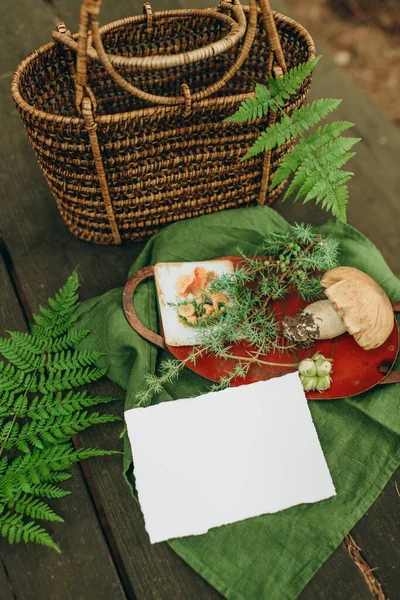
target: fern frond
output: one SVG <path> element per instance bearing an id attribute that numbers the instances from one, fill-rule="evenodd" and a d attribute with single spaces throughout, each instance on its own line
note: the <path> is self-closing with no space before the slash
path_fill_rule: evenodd
<path id="1" fill-rule="evenodd" d="M 37 354 L 39 355 L 43 353 L 43 349 L 40 340 L 36 337 L 30 334 L 18 331 L 10 331 L 8 332 L 13 343 L 24 351 L 28 352 L 32 354 Z"/>
<path id="2" fill-rule="evenodd" d="M 4 419 L 0 419 L 0 448 L 2 449 L 4 448 L 9 449 L 15 446 L 19 435 L 20 427 L 19 423 L 15 421 L 11 420 L 4 423 Z"/>
<path id="3" fill-rule="evenodd" d="M 83 350 L 73 350 L 62 351 L 52 355 L 48 365 L 49 370 L 63 370 L 65 371 L 93 365 L 105 354 L 85 349 Z"/>
<path id="4" fill-rule="evenodd" d="M 63 472 L 76 463 L 91 457 L 118 454 L 119 452 L 96 449 L 76 449 L 70 444 L 61 444 L 54 446 L 50 446 L 43 449 L 34 449 L 31 453 L 20 455 L 13 460 L 9 465 L 6 473 L 0 481 L 0 496 L 11 500 L 15 495 L 16 490 L 30 493 L 32 488 L 41 484 L 66 480 Z"/>
<path id="5" fill-rule="evenodd" d="M 315 151 L 341 135 L 345 131 L 352 127 L 354 124 L 347 121 L 336 122 L 320 127 L 305 138 L 301 139 L 292 150 L 284 155 L 278 169 L 275 174 L 270 188 L 271 190 L 288 178 L 291 174 L 295 173 L 302 162 Z M 352 139 L 356 144 L 356 138 L 340 138 L 343 139 Z M 349 148 L 353 145 L 352 143 Z"/>
<path id="6" fill-rule="evenodd" d="M 284 113 L 281 120 L 270 127 L 258 137 L 253 145 L 242 158 L 241 162 L 262 152 L 270 150 L 276 146 L 281 146 L 292 138 L 295 138 L 315 125 L 339 106 L 342 100 L 332 99 L 320 99 L 294 110 L 291 117 Z"/>
<path id="7" fill-rule="evenodd" d="M 19 395 L 12 392 L 3 392 L 0 396 L 0 418 L 3 418 L 16 415 L 17 417 L 21 418 L 25 416 L 27 412 L 28 408 L 28 400 L 27 396 Z"/>
<path id="8" fill-rule="evenodd" d="M 263 117 L 267 115 L 269 110 L 274 106 L 274 102 L 271 93 L 268 88 L 261 84 L 256 84 L 255 89 L 255 96 L 244 100 L 236 113 L 224 120 L 225 124 L 231 122 L 238 123 L 255 120 Z"/>
<path id="9" fill-rule="evenodd" d="M 340 135 L 353 125 L 348 122 L 334 122 L 317 130 L 301 140 L 292 151 L 284 156 L 281 163 L 274 176 L 270 189 L 272 189 L 292 175 L 294 176 L 284 195 L 283 201 L 293 193 L 297 192 L 295 200 L 303 199 L 305 203 L 313 200 L 323 208 L 332 212 L 335 217 L 344 222 L 346 221 L 346 208 L 348 197 L 348 192 L 346 184 L 353 173 L 340 170 L 354 155 L 350 150 L 361 138 L 344 137 Z"/>
<path id="10" fill-rule="evenodd" d="M 54 352 L 59 352 L 76 346 L 88 335 L 89 331 L 84 329 L 74 329 L 59 337 L 55 338 L 43 338 L 29 334 L 24 333 L 17 331 L 13 331 L 9 332 L 11 338 L 15 345 L 25 351 L 36 354 L 40 354 Z"/>
<path id="11" fill-rule="evenodd" d="M 0 475 L 3 475 L 7 468 L 8 464 L 8 458 L 5 454 L 0 460 Z"/>
<path id="12" fill-rule="evenodd" d="M 17 513 L 31 517 L 35 519 L 63 522 L 65 521 L 51 509 L 48 504 L 28 494 L 22 494 L 17 500 L 12 500 L 7 503 L 7 508 L 13 510 Z"/>
<path id="13" fill-rule="evenodd" d="M 77 411 L 67 416 L 63 415 L 51 416 L 44 418 L 35 419 L 23 425 L 19 434 L 17 442 L 17 448 L 24 452 L 29 451 L 29 446 L 40 448 L 44 448 L 45 444 L 55 444 L 69 440 L 71 436 L 92 426 L 109 422 L 120 421 L 123 419 L 117 415 L 111 414 L 100 414 L 97 412 Z"/>
<path id="14" fill-rule="evenodd" d="M 40 314 L 34 315 L 35 324 L 32 328 L 32 334 L 40 338 L 57 337 L 68 332 L 77 318 L 77 307 L 79 282 L 77 273 L 75 270 L 65 284 L 59 291 L 54 298 L 49 298 L 49 302 L 50 308 L 40 307 Z"/>
<path id="15" fill-rule="evenodd" d="M 51 499 L 58 499 L 66 496 L 70 494 L 71 492 L 53 484 L 49 483 L 41 484 L 31 487 L 29 494 L 33 496 Z"/>
<path id="16" fill-rule="evenodd" d="M 8 362 L 0 362 L 0 536 L 7 538 L 9 542 L 30 541 L 44 544 L 58 550 L 48 533 L 31 519 L 41 519 L 51 521 L 63 521 L 42 498 L 61 498 L 70 493 L 57 485 L 72 476 L 68 469 L 74 464 L 89 457 L 109 455 L 117 452 L 89 449 L 75 449 L 69 441 L 73 435 L 97 424 L 122 420 L 120 416 L 113 414 L 101 414 L 86 410 L 97 404 L 109 402 L 114 398 L 92 395 L 84 391 L 77 392 L 75 388 L 95 381 L 105 374 L 106 370 L 96 367 L 96 363 L 104 355 L 99 352 L 75 349 L 89 332 L 82 329 L 70 329 L 78 314 L 78 276 L 74 272 L 65 285 L 54 298 L 49 300 L 49 308 L 40 307 L 40 314 L 35 316 L 36 323 L 30 334 L 13 331 L 9 332 L 10 338 L 0 338 L 0 352 Z"/>
<path id="17" fill-rule="evenodd" d="M 75 411 L 79 411 L 100 404 L 115 401 L 115 398 L 111 397 L 92 395 L 85 391 L 77 392 L 72 390 L 63 395 L 60 391 L 58 394 L 52 393 L 42 397 L 34 397 L 29 405 L 28 417 L 35 419 L 41 418 L 45 418 L 49 416 L 68 415 Z"/>
<path id="18" fill-rule="evenodd" d="M 310 61 L 299 65 L 291 69 L 282 77 L 277 78 L 273 77 L 269 78 L 267 86 L 257 83 L 255 87 L 255 95 L 243 101 L 238 110 L 232 115 L 224 120 L 225 123 L 240 123 L 248 121 L 252 121 L 266 116 L 270 110 L 275 112 L 278 107 L 284 106 L 286 100 L 297 91 L 319 61 L 320 57 L 317 57 Z"/>
<path id="19" fill-rule="evenodd" d="M 38 371 L 43 370 L 45 364 L 46 358 L 43 354 L 33 353 L 26 349 L 22 349 L 11 340 L 13 339 L 0 338 L 0 353 L 11 363 L 23 372 L 28 373 L 38 370 Z"/>
<path id="20" fill-rule="evenodd" d="M 46 530 L 42 527 L 38 525 L 33 521 L 24 522 L 22 515 L 10 512 L 7 512 L 0 516 L 0 532 L 2 536 L 7 538 L 10 544 L 17 543 L 21 541 L 38 543 L 54 549 L 60 553 L 60 550 Z"/>
<path id="21" fill-rule="evenodd" d="M 287 93 L 291 94 L 295 94 L 310 73 L 311 73 L 321 58 L 321 56 L 318 56 L 310 61 L 300 64 L 289 70 L 284 74 L 283 78 L 275 80 L 278 82 L 281 81 L 284 89 Z"/>
<path id="22" fill-rule="evenodd" d="M 73 369 L 69 371 L 57 371 L 51 372 L 47 375 L 41 374 L 38 383 L 38 391 L 45 395 L 49 392 L 56 392 L 70 389 L 84 385 L 86 385 L 99 379 L 107 373 L 107 369 L 103 369 L 94 367 L 88 367 L 81 369 Z"/>
<path id="23" fill-rule="evenodd" d="M 28 390 L 35 392 L 37 389 L 37 377 L 33 374 L 27 374 L 21 371 L 11 364 L 6 364 L 0 360 L 0 393 L 13 391 L 16 392 L 23 392 Z"/>

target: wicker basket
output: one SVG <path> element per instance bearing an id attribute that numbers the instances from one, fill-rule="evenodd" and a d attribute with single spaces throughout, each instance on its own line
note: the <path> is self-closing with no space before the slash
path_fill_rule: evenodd
<path id="1" fill-rule="evenodd" d="M 255 82 L 265 82 L 272 73 L 276 74 L 314 57 L 315 49 L 310 35 L 296 22 L 270 10 L 268 0 L 251 0 L 249 7 L 241 7 L 239 0 L 223 1 L 217 9 L 162 11 L 153 13 L 146 2 L 143 15 L 124 19 L 99 28 L 98 19 L 100 0 L 82 0 L 79 34 L 73 36 L 60 21 L 52 41 L 31 54 L 18 66 L 12 80 L 12 93 L 36 156 L 56 200 L 60 212 L 70 231 L 80 238 L 100 244 L 109 244 L 143 240 L 170 222 L 227 208 L 273 202 L 283 185 L 268 194 L 268 185 L 290 143 L 285 147 L 240 163 L 239 159 L 275 115 L 242 125 L 223 123 L 223 119 L 234 112 L 242 101 L 253 93 Z M 288 114 L 304 103 L 311 81 L 310 76 L 297 94 L 288 101 L 285 110 Z"/>

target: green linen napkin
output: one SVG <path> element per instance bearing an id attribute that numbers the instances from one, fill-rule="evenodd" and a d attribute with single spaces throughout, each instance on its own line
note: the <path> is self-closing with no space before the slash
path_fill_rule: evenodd
<path id="1" fill-rule="evenodd" d="M 337 491 L 337 497 L 315 504 L 297 506 L 276 514 L 266 515 L 211 530 L 205 535 L 172 540 L 170 544 L 179 555 L 229 600 L 290 600 L 296 598 L 305 585 L 375 500 L 400 462 L 400 396 L 398 385 L 386 385 L 352 399 L 330 401 L 310 401 L 310 409 Z M 265 206 L 227 211 L 173 224 L 152 238 L 132 267 L 130 274 L 142 267 L 162 261 L 194 261 L 235 254 L 238 246 L 248 252 L 255 252 L 266 233 L 287 231 L 289 224 L 273 210 Z M 83 304 L 79 325 L 93 331 L 84 344 L 105 352 L 109 368 L 108 376 L 127 390 L 126 410 L 135 406 L 135 393 L 144 386 L 144 374 L 154 371 L 168 352 L 158 350 L 133 331 L 125 319 L 121 304 L 122 289 L 117 289 Z M 400 298 L 400 282 L 392 273 L 379 252 L 368 240 L 352 227 L 331 221 L 317 229 L 322 233 L 335 236 L 340 244 L 340 264 L 354 266 L 368 273 L 381 284 L 392 300 Z M 186 369 L 179 380 L 165 387 L 159 399 L 164 401 L 196 395 L 207 392 L 210 382 Z M 153 331 L 159 329 L 154 282 L 150 281 L 140 285 L 135 295 L 135 306 L 141 320 Z M 124 473 L 133 491 L 132 460 L 128 439 L 125 442 Z"/>

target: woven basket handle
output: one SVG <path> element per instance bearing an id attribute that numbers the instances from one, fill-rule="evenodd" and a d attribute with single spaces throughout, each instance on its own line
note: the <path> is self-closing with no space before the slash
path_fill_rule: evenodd
<path id="1" fill-rule="evenodd" d="M 76 107 L 80 112 L 83 96 L 90 95 L 87 79 L 87 66 L 88 58 L 100 61 L 111 78 L 123 89 L 141 99 L 150 103 L 165 105 L 185 105 L 185 111 L 189 112 L 191 103 L 205 98 L 221 89 L 238 71 L 247 57 L 253 44 L 257 28 L 257 9 L 256 0 L 250 0 L 250 13 L 246 32 L 246 18 L 239 0 L 222 1 L 220 7 L 229 7 L 234 13 L 236 21 L 227 15 L 218 13 L 215 9 L 163 11 L 162 15 L 177 16 L 184 14 L 207 14 L 229 22 L 232 29 L 225 38 L 201 48 L 182 54 L 141 57 L 129 57 L 107 55 L 102 42 L 98 18 L 100 10 L 101 0 L 82 0 L 78 43 L 71 37 L 59 32 L 54 32 L 53 37 L 77 52 L 76 79 Z M 223 52 L 238 42 L 247 31 L 242 48 L 235 62 L 222 78 L 204 90 L 191 94 L 187 85 L 183 83 L 181 96 L 161 96 L 148 93 L 131 84 L 115 70 L 115 66 L 134 67 L 146 70 L 167 68 L 199 61 Z M 270 43 L 271 50 L 282 69 L 287 71 L 273 16 L 268 0 L 259 0 L 263 21 Z M 94 50 L 88 43 L 90 29 Z"/>

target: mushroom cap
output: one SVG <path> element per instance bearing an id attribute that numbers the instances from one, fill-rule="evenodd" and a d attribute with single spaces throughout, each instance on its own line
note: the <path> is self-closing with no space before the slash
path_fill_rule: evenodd
<path id="1" fill-rule="evenodd" d="M 379 347 L 386 341 L 392 331 L 394 324 L 394 312 L 390 301 L 383 289 L 367 274 L 355 268 L 349 267 L 336 267 L 326 272 L 321 280 L 321 284 L 325 289 L 325 293 L 348 331 L 360 346 L 367 350 Z"/>

